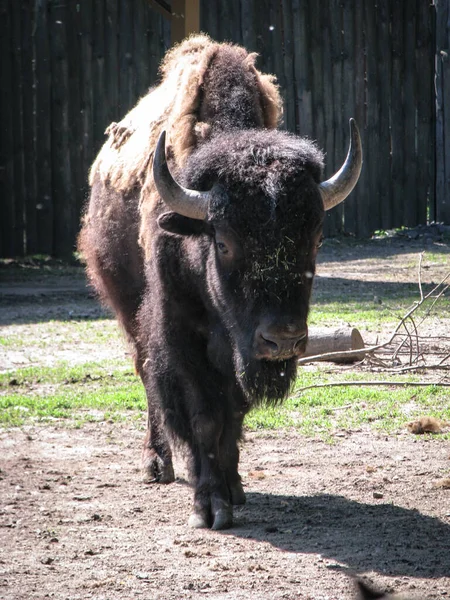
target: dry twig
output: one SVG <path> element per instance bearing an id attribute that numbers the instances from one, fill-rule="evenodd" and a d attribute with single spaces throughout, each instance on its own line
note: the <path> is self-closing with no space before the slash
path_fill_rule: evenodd
<path id="1" fill-rule="evenodd" d="M 389 373 L 402 373 L 431 370 L 445 372 L 450 370 L 450 354 L 448 346 L 449 337 L 436 335 L 431 338 L 420 334 L 420 327 L 431 314 L 437 302 L 449 290 L 450 271 L 428 293 L 424 293 L 422 279 L 422 267 L 424 252 L 419 256 L 418 273 L 418 283 L 420 299 L 413 304 L 399 320 L 387 341 L 364 348 L 365 356 L 363 363 Z M 449 387 L 450 383 L 445 381 L 445 374 L 437 382 L 400 382 L 392 381 L 348 382 L 340 382 L 308 386 L 299 390 L 299 394 L 308 389 L 324 387 L 361 385 L 420 386 L 435 385 Z M 298 360 L 300 365 L 321 360 L 331 359 L 338 354 L 342 355 L 355 353 L 351 350 L 346 352 L 331 352 Z M 425 313 L 421 315 L 420 319 L 416 319 L 417 311 L 427 303 L 430 304 Z M 434 346 L 432 353 L 422 345 L 424 341 L 433 342 Z M 431 354 L 435 357 L 435 361 L 427 362 Z M 402 363 L 406 354 L 407 359 L 406 364 Z"/>

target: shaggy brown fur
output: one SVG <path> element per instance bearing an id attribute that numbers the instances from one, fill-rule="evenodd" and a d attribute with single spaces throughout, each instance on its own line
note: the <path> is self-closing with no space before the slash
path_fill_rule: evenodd
<path id="1" fill-rule="evenodd" d="M 214 42 L 207 35 L 193 35 L 168 52 L 161 66 L 161 83 L 147 93 L 119 124 L 114 124 L 107 129 L 109 137 L 92 166 L 90 174 L 91 187 L 97 174 L 104 183 L 118 192 L 129 193 L 137 186 L 143 187 L 139 200 L 140 206 L 141 222 L 145 222 L 155 206 L 158 196 L 155 192 L 151 170 L 154 149 L 162 129 L 167 131 L 168 155 L 171 159 L 171 168 L 175 173 L 183 167 L 187 158 L 196 147 L 199 140 L 207 138 L 215 131 L 233 126 L 241 129 L 256 125 L 245 122 L 245 97 L 240 103 L 235 122 L 230 123 L 229 111 L 221 118 L 222 96 L 214 91 L 220 89 L 217 73 L 224 75 L 224 65 L 229 64 L 231 69 L 239 62 L 241 77 L 246 79 L 247 88 L 254 91 L 248 111 L 259 105 L 259 127 L 276 128 L 282 116 L 282 102 L 274 76 L 260 73 L 255 67 L 256 55 L 238 46 Z M 147 229 L 143 227 L 140 232 L 139 241 L 148 257 L 150 250 L 150 240 L 146 238 Z M 214 125 L 206 124 L 211 112 L 214 116 Z M 114 135 L 120 131 L 120 144 Z M 204 89 L 210 90 L 208 97 L 204 97 Z M 212 80 L 216 80 L 214 87 L 207 84 Z M 236 81 L 236 90 L 242 87 Z"/>
<path id="2" fill-rule="evenodd" d="M 79 242 L 92 284 L 106 304 L 112 308 L 132 344 L 137 372 L 143 381 L 148 401 L 148 425 L 142 458 L 145 481 L 173 482 L 174 478 L 170 437 L 185 445 L 195 488 L 191 526 L 221 529 L 232 526 L 232 506 L 246 501 L 238 470 L 239 446 L 244 415 L 259 402 L 277 402 L 285 398 L 296 376 L 297 356 L 304 352 L 311 287 L 324 216 L 324 205 L 319 186 L 323 168 L 323 155 L 313 142 L 275 129 L 281 113 L 281 101 L 272 78 L 259 73 L 254 66 L 254 56 L 238 46 L 214 43 L 206 36 L 194 36 L 170 52 L 162 67 L 162 82 L 137 105 L 122 122 L 110 125 L 109 138 L 91 170 L 91 194 Z M 210 190 L 206 218 L 191 218 L 170 208 L 161 191 L 157 194 L 152 171 L 154 146 L 162 129 L 169 133 L 170 142 L 166 150 L 171 169 L 181 185 L 195 190 Z"/>

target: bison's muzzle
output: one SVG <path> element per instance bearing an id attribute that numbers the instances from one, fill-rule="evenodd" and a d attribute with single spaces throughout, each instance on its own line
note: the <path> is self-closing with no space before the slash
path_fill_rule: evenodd
<path id="1" fill-rule="evenodd" d="M 276 324 L 261 325 L 256 329 L 254 343 L 255 358 L 259 359 L 278 360 L 284 360 L 289 359 L 295 356 L 301 356 L 305 351 L 307 339 L 307 328 L 306 324 L 297 325 L 295 324 L 290 324 L 286 326 L 280 326 Z"/>

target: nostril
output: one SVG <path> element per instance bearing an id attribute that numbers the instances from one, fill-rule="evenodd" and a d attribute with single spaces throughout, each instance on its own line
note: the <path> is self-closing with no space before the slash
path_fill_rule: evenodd
<path id="1" fill-rule="evenodd" d="M 260 337 L 264 344 L 267 349 L 273 354 L 277 354 L 278 352 L 278 344 L 275 342 L 271 340 L 266 338 L 261 334 L 260 333 Z"/>
<path id="2" fill-rule="evenodd" d="M 298 350 L 302 345 L 303 347 L 307 339 L 307 332 L 303 332 L 297 339 L 294 345 L 294 350 Z"/>

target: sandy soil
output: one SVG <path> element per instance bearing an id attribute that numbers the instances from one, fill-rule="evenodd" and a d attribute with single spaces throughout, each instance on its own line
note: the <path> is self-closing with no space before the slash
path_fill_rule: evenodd
<path id="1" fill-rule="evenodd" d="M 47 427 L 5 432 L 0 436 L 1 461 L 0 596 L 4 600 L 24 598 L 117 599 L 142 597 L 165 600 L 184 598 L 245 599 L 292 599 L 337 600 L 355 598 L 349 572 L 363 574 L 381 586 L 415 593 L 417 598 L 450 598 L 450 491 L 436 485 L 450 471 L 450 447 L 437 440 L 412 437 L 406 433 L 388 438 L 369 431 L 343 433 L 333 446 L 286 432 L 275 434 L 249 434 L 243 447 L 241 467 L 248 503 L 235 511 L 235 527 L 225 532 L 190 530 L 186 524 L 190 512 L 191 490 L 183 477 L 183 462 L 176 466 L 181 477 L 171 486 L 141 484 L 137 460 L 142 434 L 131 428 L 104 423 L 76 430 Z"/>
<path id="2" fill-rule="evenodd" d="M 156 600 L 201 599 L 227 600 L 268 599 L 350 600 L 356 598 L 351 573 L 364 576 L 383 589 L 407 592 L 412 598 L 450 598 L 450 491 L 441 482 L 450 476 L 450 446 L 447 441 L 401 432 L 386 437 L 368 429 L 338 432 L 332 445 L 290 432 L 248 434 L 242 448 L 241 470 L 248 504 L 235 510 L 235 525 L 230 531 L 216 532 L 187 528 L 193 492 L 186 481 L 182 457 L 176 458 L 177 481 L 169 486 L 141 484 L 138 465 L 143 432 L 135 427 L 104 422 L 73 429 L 56 426 L 34 426 L 0 432 L 0 600 L 54 598 L 107 600 L 141 598 Z M 394 246 L 387 244 L 377 250 L 366 246 L 347 248 L 344 254 L 336 244 L 325 250 L 319 267 L 318 292 L 331 283 L 375 296 L 383 286 L 415 283 L 420 243 Z M 50 289 L 47 280 L 43 290 L 26 282 L 7 282 L 1 290 L 1 320 L 5 328 L 57 318 L 66 311 L 99 311 L 78 278 L 70 275 L 66 281 L 68 290 Z M 423 273 L 437 281 L 447 267 L 441 264 Z"/>

